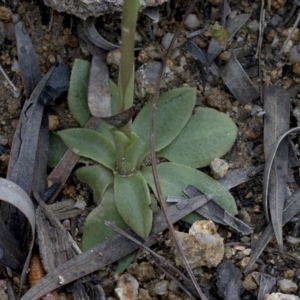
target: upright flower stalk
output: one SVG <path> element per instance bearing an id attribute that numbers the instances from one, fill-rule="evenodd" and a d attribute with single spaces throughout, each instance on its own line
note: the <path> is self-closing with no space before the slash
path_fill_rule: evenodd
<path id="1" fill-rule="evenodd" d="M 119 112 L 129 109 L 133 105 L 134 75 L 134 39 L 138 14 L 139 0 L 124 0 L 123 7 L 122 19 L 121 30 L 121 53 L 122 53 L 119 73 L 118 84 L 119 91 L 118 108 Z"/>

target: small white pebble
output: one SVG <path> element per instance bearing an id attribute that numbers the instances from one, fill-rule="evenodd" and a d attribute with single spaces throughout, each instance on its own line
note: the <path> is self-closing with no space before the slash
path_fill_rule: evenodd
<path id="1" fill-rule="evenodd" d="M 167 33 L 167 35 L 166 33 L 162 39 L 162 44 L 165 49 L 168 49 L 170 45 L 174 35 L 173 33 Z M 179 42 L 178 40 L 174 42 L 176 43 L 174 43 L 173 48 L 177 48 L 183 45 L 185 41 L 184 39 L 180 41 Z"/>
<path id="2" fill-rule="evenodd" d="M 86 205 L 86 202 L 82 200 L 77 200 L 74 206 L 74 208 L 78 208 L 82 210 L 84 210 Z"/>
<path id="3" fill-rule="evenodd" d="M 185 22 L 185 24 L 188 28 L 192 29 L 197 28 L 200 24 L 200 22 L 196 15 L 197 14 L 189 14 Z"/>
<path id="4" fill-rule="evenodd" d="M 224 160 L 217 158 L 210 163 L 210 167 L 214 177 L 217 179 L 219 179 L 225 176 L 227 172 L 229 167 L 228 163 Z"/>
<path id="5" fill-rule="evenodd" d="M 257 32 L 259 28 L 259 24 L 257 20 L 252 20 L 254 21 L 249 22 L 247 26 L 248 28 L 252 33 L 256 33 Z"/>
<path id="6" fill-rule="evenodd" d="M 296 291 L 298 288 L 297 284 L 294 282 L 290 280 L 286 279 L 283 279 L 278 282 L 279 288 L 282 292 L 288 293 L 292 293 Z"/>
<path id="7" fill-rule="evenodd" d="M 249 256 L 251 254 L 251 250 L 252 249 L 248 248 L 244 250 L 243 249 L 243 254 L 247 256 Z"/>
<path id="8" fill-rule="evenodd" d="M 164 280 L 157 282 L 155 285 L 153 290 L 156 295 L 164 295 L 166 294 L 168 290 L 169 282 L 167 280 Z"/>
<path id="9" fill-rule="evenodd" d="M 291 244 L 295 244 L 293 245 L 299 244 L 300 240 L 299 238 L 295 238 L 295 237 L 289 235 L 289 236 L 286 237 L 287 242 Z"/>

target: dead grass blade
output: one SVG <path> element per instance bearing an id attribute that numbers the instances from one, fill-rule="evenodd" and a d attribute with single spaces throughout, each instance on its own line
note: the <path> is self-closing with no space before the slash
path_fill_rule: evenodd
<path id="1" fill-rule="evenodd" d="M 25 102 L 17 129 L 14 136 L 10 159 L 7 174 L 7 179 L 17 184 L 29 195 L 34 188 L 37 192 L 44 195 L 47 163 L 48 135 L 48 118 L 46 113 L 44 113 L 44 105 L 48 104 L 64 91 L 68 88 L 68 77 L 65 82 L 62 70 L 68 67 L 61 65 L 57 65 L 53 67 L 41 81 L 32 93 L 30 99 Z M 1 204 L 1 218 L 4 222 L 0 225 L 2 230 L 9 231 L 19 241 L 19 249 L 23 249 L 26 236 L 26 218 L 22 212 L 15 207 L 7 203 Z"/>
<path id="2" fill-rule="evenodd" d="M 12 14 L 12 19 L 14 23 L 15 27 L 15 32 L 17 45 L 18 57 L 22 79 L 23 84 L 25 89 L 26 98 L 29 99 L 31 94 L 39 82 L 41 78 L 40 70 L 39 68 L 37 56 L 34 49 L 30 38 L 21 23 L 16 16 Z"/>
<path id="3" fill-rule="evenodd" d="M 109 79 L 109 71 L 106 63 L 104 50 L 94 46 L 92 59 L 91 64 L 89 80 L 88 89 L 88 105 L 90 113 L 94 116 L 100 118 L 107 117 L 111 117 L 111 97 Z"/>
<path id="4" fill-rule="evenodd" d="M 217 281 L 218 293 L 221 298 L 222 296 L 222 299 L 227 300 L 240 299 L 241 292 L 243 288 L 242 286 L 242 282 L 240 278 L 241 274 L 241 271 L 237 268 L 235 266 L 233 262 L 229 260 L 223 260 L 223 262 L 218 266 L 217 271 L 218 277 Z"/>
<path id="5" fill-rule="evenodd" d="M 6 179 L 0 178 L 0 200 L 4 201 L 12 205 L 16 208 L 18 208 L 27 219 L 30 225 L 31 229 L 31 240 L 26 260 L 23 268 L 21 277 L 20 290 L 25 281 L 32 250 L 34 244 L 35 238 L 35 219 L 34 208 L 31 200 L 22 188 L 16 184 Z M 3 248 L 2 245 L 2 241 L 1 239 L 0 244 L 1 253 L 3 253 L 1 258 L 1 262 L 5 263 L 6 262 L 8 266 L 15 267 L 17 270 L 20 269 L 20 259 L 18 256 L 15 262 L 16 257 L 12 257 L 8 258 L 7 255 L 11 256 L 16 250 L 9 252 L 9 248 Z M 12 240 L 12 245 L 14 243 Z"/>
<path id="6" fill-rule="evenodd" d="M 240 220 L 236 218 L 230 214 L 219 205 L 212 200 L 200 208 L 196 210 L 196 212 L 207 219 L 222 225 L 228 226 L 236 231 L 244 235 L 248 235 L 252 232 L 252 228 Z M 197 189 L 193 186 L 188 186 L 183 192 L 189 197 L 195 197 L 203 194 Z"/>
<path id="7" fill-rule="evenodd" d="M 279 248 L 283 249 L 282 230 L 282 218 L 284 203 L 286 196 L 286 187 L 288 172 L 288 150 L 289 146 L 288 139 L 286 139 L 279 145 L 278 145 L 276 154 L 270 166 L 268 164 L 271 151 L 279 137 L 289 129 L 289 115 L 290 113 L 289 98 L 287 91 L 282 88 L 273 86 L 268 87 L 265 87 L 264 98 L 264 108 L 265 112 L 264 123 L 264 145 L 266 161 L 266 172 L 269 168 L 271 172 L 267 172 L 264 177 L 263 196 L 266 217 L 268 221 L 269 219 L 268 205 L 270 209 L 271 220 Z"/>
<path id="8" fill-rule="evenodd" d="M 17 184 L 29 195 L 31 194 L 33 179 L 35 175 L 34 170 L 36 156 L 39 140 L 39 133 L 43 116 L 44 106 L 37 101 L 42 94 L 44 88 L 54 69 L 51 70 L 40 82 L 32 94 L 30 100 L 26 101 L 23 107 L 20 120 L 14 136 L 7 173 L 7 179 Z M 26 228 L 25 224 L 26 220 L 24 215 L 14 207 L 4 202 L 1 206 L 1 218 L 9 231 L 19 240 L 20 246 L 24 243 Z M 44 167 L 44 172 L 46 172 L 46 164 Z M 41 180 L 41 178 L 34 178 L 37 180 Z M 41 151 L 46 151 L 46 148 Z M 17 217 L 10 217 L 14 215 Z"/>
<path id="9" fill-rule="evenodd" d="M 265 295 L 270 293 L 277 282 L 276 278 L 267 274 L 262 273 L 258 272 L 253 272 L 252 275 L 257 283 L 259 284 L 259 290 L 257 300 L 263 300 Z"/>
<path id="10" fill-rule="evenodd" d="M 249 273 L 252 267 L 269 242 L 274 234 L 274 231 L 271 223 L 270 225 L 270 222 L 264 231 L 262 236 L 260 239 L 253 248 L 250 260 L 244 272 L 245 274 Z M 300 212 L 300 189 L 298 189 L 285 203 L 285 207 L 283 213 L 282 226 L 283 226 L 293 217 Z M 299 127 L 298 130 L 299 132 Z"/>
<path id="11" fill-rule="evenodd" d="M 219 183 L 229 190 L 232 188 L 237 186 L 250 180 L 258 173 L 263 171 L 264 167 L 264 165 L 260 165 L 256 167 L 254 167 L 235 169 L 229 170 L 225 176 L 219 180 L 218 181 Z"/>
<path id="12" fill-rule="evenodd" d="M 81 254 L 55 269 L 55 270 L 47 275 L 25 294 L 20 300 L 35 300 L 51 291 L 77 279 L 89 274 L 99 269 L 116 261 L 130 253 L 138 249 L 138 246 L 134 243 L 119 235 L 117 235 Z M 190 199 L 188 205 L 182 209 L 178 209 L 175 205 L 169 207 L 168 212 L 171 222 L 175 223 L 176 222 L 204 204 L 207 200 L 205 196 L 201 196 L 196 199 Z M 167 229 L 167 225 L 164 214 L 160 211 L 154 215 L 152 231 L 148 239 L 142 242 L 149 247 L 154 244 L 156 244 L 160 233 L 166 229 Z M 126 230 L 126 232 L 135 237 L 137 240 L 141 241 L 143 240 L 130 230 Z"/>
<path id="13" fill-rule="evenodd" d="M 243 57 L 248 52 L 243 49 L 234 50 L 229 60 L 226 65 L 221 71 L 220 73 L 224 82 L 238 101 L 243 104 L 251 102 L 259 97 L 259 93 L 258 91 L 241 65 L 239 59 Z"/>
<path id="14" fill-rule="evenodd" d="M 88 38 L 93 44 L 102 49 L 110 51 L 111 50 L 115 50 L 113 49 L 119 48 L 119 45 L 114 44 L 104 39 L 95 28 L 95 18 L 89 18 L 89 19 L 82 23 L 86 34 Z"/>

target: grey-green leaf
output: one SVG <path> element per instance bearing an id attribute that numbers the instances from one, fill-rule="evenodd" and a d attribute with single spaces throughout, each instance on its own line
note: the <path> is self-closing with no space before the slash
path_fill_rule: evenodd
<path id="1" fill-rule="evenodd" d="M 59 135 L 63 141 L 73 152 L 77 154 L 94 160 L 98 162 L 108 168 L 113 170 L 115 166 L 115 148 L 113 143 L 102 135 L 94 131 L 88 129 L 80 128 L 74 129 L 69 129 L 58 132 Z"/>
<path id="2" fill-rule="evenodd" d="M 89 185 L 90 187 L 93 191 L 94 200 L 96 204 L 100 204 L 102 200 L 103 195 L 108 187 L 113 181 L 113 175 L 111 171 L 101 165 L 93 165 L 89 166 L 86 166 L 82 167 L 77 170 L 76 170 L 75 174 L 79 180 Z"/>
<path id="3" fill-rule="evenodd" d="M 149 191 L 147 184 L 140 172 L 133 175 L 128 177 L 117 175 L 115 175 L 115 179 L 114 184 L 116 204 L 118 208 L 119 212 L 123 219 L 132 230 L 140 236 L 145 239 L 147 238 L 151 230 L 152 224 L 152 217 L 153 213 L 149 207 L 151 202 Z"/>
<path id="4" fill-rule="evenodd" d="M 48 160 L 48 164 L 49 166 L 54 168 L 57 165 L 64 155 L 68 148 L 64 143 L 59 136 L 59 135 L 54 132 L 50 132 L 49 135 L 49 141 Z"/>
<path id="5" fill-rule="evenodd" d="M 157 166 L 159 175 L 160 183 L 162 188 L 163 196 L 166 197 L 169 195 L 172 195 L 180 197 L 185 197 L 182 191 L 184 189 L 189 185 L 192 185 L 204 193 L 210 195 L 216 195 L 213 199 L 228 212 L 233 215 L 237 214 L 237 209 L 235 201 L 231 194 L 220 184 L 215 180 L 209 176 L 202 172 L 197 170 L 190 167 L 179 164 L 167 162 L 168 163 L 162 163 Z M 145 179 L 156 194 L 156 191 L 152 173 L 152 167 L 143 167 L 141 171 Z"/>
<path id="6" fill-rule="evenodd" d="M 193 88 L 180 88 L 171 90 L 159 97 L 156 113 L 156 125 L 155 129 L 156 141 L 156 151 L 160 150 L 171 143 L 179 133 L 187 122 L 192 112 L 195 103 L 196 95 L 196 90 Z M 136 140 L 137 146 L 133 145 L 137 150 L 136 157 L 138 166 L 142 161 L 150 152 L 150 123 L 152 103 L 148 103 L 141 111 L 136 118 L 132 126 L 132 131 L 136 133 L 138 137 L 137 142 Z"/>
<path id="7" fill-rule="evenodd" d="M 216 158 L 220 158 L 230 150 L 236 139 L 237 135 L 237 128 L 233 121 L 225 114 L 210 108 L 197 108 L 195 113 L 190 119 L 175 140 L 168 146 L 159 152 L 159 156 L 166 158 L 170 161 L 190 166 L 194 168 L 203 167 L 209 165 L 212 160 Z"/>
<path id="8" fill-rule="evenodd" d="M 107 138 L 108 139 L 112 141 L 113 143 L 113 137 L 111 133 L 111 130 L 113 127 L 104 121 L 100 121 L 97 126 L 95 130 L 96 131 Z"/>
<path id="9" fill-rule="evenodd" d="M 88 87 L 90 66 L 90 62 L 80 59 L 76 59 L 71 73 L 70 84 L 68 95 L 68 102 L 69 108 L 74 117 L 81 126 L 84 127 L 90 118 L 91 116 L 88 106 L 87 95 L 88 97 Z"/>
<path id="10" fill-rule="evenodd" d="M 105 225 L 105 221 L 109 221 L 113 223 L 118 227 L 122 229 L 126 229 L 127 227 L 126 223 L 123 220 L 119 213 L 115 203 L 115 200 L 113 188 L 111 185 L 106 191 L 103 196 L 103 199 L 100 205 L 97 206 L 87 217 L 84 226 L 83 230 L 82 245 L 81 245 L 83 252 L 91 248 L 109 238 L 117 234 L 117 233 Z"/>

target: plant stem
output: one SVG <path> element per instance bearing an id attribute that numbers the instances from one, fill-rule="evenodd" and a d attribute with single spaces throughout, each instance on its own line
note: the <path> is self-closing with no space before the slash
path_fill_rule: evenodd
<path id="1" fill-rule="evenodd" d="M 120 113 L 131 108 L 133 104 L 134 88 L 134 39 L 137 21 L 139 4 L 139 0 L 124 0 L 123 5 L 121 29 L 121 58 L 118 81 L 118 113 Z M 131 132 L 131 120 L 117 132 L 114 133 L 114 141 L 117 153 L 117 170 L 122 174 L 129 172 L 124 170 L 126 169 L 125 154 L 128 146 L 125 140 L 129 141 L 132 137 Z M 127 139 L 121 134 L 124 133 Z"/>
<path id="2" fill-rule="evenodd" d="M 122 19 L 121 30 L 122 34 L 121 53 L 121 58 L 119 75 L 118 84 L 119 92 L 118 111 L 121 112 L 125 110 L 130 108 L 133 104 L 133 100 L 134 78 L 134 39 L 138 14 L 139 0 L 124 0 L 123 6 Z"/>

